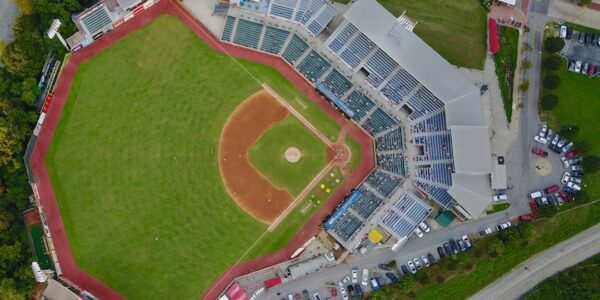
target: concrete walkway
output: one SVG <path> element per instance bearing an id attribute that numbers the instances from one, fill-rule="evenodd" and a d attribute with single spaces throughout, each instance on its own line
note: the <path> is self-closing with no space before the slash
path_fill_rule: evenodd
<path id="1" fill-rule="evenodd" d="M 592 6 L 592 8 L 580 6 L 576 4 L 579 1 L 559 0 L 552 0 L 548 12 L 548 16 L 555 18 L 589 27 L 600 29 L 600 10 L 594 9 L 595 8 L 600 8 L 600 6 L 596 1 Z"/>
<path id="2" fill-rule="evenodd" d="M 516 299 L 523 295 L 542 281 L 560 271 L 570 267 L 592 256 L 600 251 L 600 223 L 591 228 L 549 249 L 524 262 L 510 272 L 470 298 L 475 300 L 482 299 Z"/>

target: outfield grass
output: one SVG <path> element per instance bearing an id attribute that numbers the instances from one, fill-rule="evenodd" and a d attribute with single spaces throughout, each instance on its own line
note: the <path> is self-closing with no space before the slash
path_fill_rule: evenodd
<path id="1" fill-rule="evenodd" d="M 580 132 L 576 138 L 576 143 L 583 141 L 589 144 L 589 154 L 600 156 L 600 137 L 597 126 L 600 109 L 600 78 L 592 78 L 574 73 L 568 71 L 566 59 L 560 69 L 556 74 L 561 78 L 561 83 L 559 87 L 553 90 L 543 90 L 541 94 L 553 94 L 557 96 L 559 100 L 558 106 L 549 113 L 547 112 L 541 114 L 542 119 L 548 123 L 551 128 L 558 130 L 563 126 L 568 125 L 575 125 L 580 128 Z M 600 172 L 594 174 L 586 174 L 583 180 L 584 189 L 588 192 L 590 199 L 600 199 Z"/>
<path id="2" fill-rule="evenodd" d="M 506 248 L 498 258 L 492 260 L 485 251 L 480 258 L 474 254 L 479 250 L 486 249 L 487 244 L 496 238 L 492 236 L 474 242 L 474 250 L 467 252 L 474 267 L 472 271 L 460 269 L 453 271 L 440 267 L 444 265 L 435 265 L 426 271 L 430 273 L 432 283 L 425 285 L 418 284 L 415 292 L 416 296 L 409 299 L 424 299 L 466 299 L 506 273 L 519 264 L 540 252 L 557 244 L 591 227 L 600 222 L 600 201 L 588 206 L 580 207 L 557 215 L 548 219 L 544 219 L 534 222 L 535 231 L 527 246 L 510 248 Z M 389 299 L 408 299 L 410 298 L 395 292 Z M 447 280 L 443 283 L 437 283 L 435 279 L 439 274 Z"/>
<path id="3" fill-rule="evenodd" d="M 517 65 L 519 30 L 505 26 L 500 26 L 499 29 L 500 49 L 494 56 L 496 74 L 498 78 L 505 112 L 507 120 L 510 124 L 512 116 L 513 92 L 514 88 L 515 70 Z"/>
<path id="4" fill-rule="evenodd" d="M 396 16 L 402 15 L 403 10 L 413 20 L 419 22 L 415 28 L 414 32 L 453 65 L 469 68 L 483 69 L 487 50 L 486 39 L 486 20 L 487 12 L 478 0 L 445 1 L 433 0 L 405 1 L 391 0 L 379 0 L 380 3 Z"/>
<path id="5" fill-rule="evenodd" d="M 173 16 L 162 16 L 80 66 L 46 158 L 47 165 L 75 261 L 84 270 L 130 299 L 197 299 L 227 267 L 233 265 L 267 228 L 241 210 L 229 197 L 220 178 L 217 159 L 218 140 L 223 124 L 238 104 L 261 88 L 260 84 L 228 56 L 215 53 Z M 340 128 L 279 73 L 267 66 L 240 61 L 260 82 L 267 82 L 286 99 L 298 99 L 306 109 L 301 110 L 312 123 L 327 134 L 337 136 Z M 291 238 L 303 223 L 304 218 L 295 220 L 292 214 L 289 230 L 274 238 L 272 243 L 266 243 L 246 258 L 251 258 L 277 250 Z"/>
<path id="6" fill-rule="evenodd" d="M 250 162 L 278 188 L 284 188 L 294 196 L 296 196 L 302 192 L 310 182 L 327 164 L 327 147 L 320 139 L 295 117 L 290 115 L 280 122 L 273 125 L 252 145 L 248 151 L 248 155 Z M 295 163 L 291 163 L 286 160 L 284 155 L 287 148 L 294 147 L 299 149 L 302 155 L 301 159 Z"/>

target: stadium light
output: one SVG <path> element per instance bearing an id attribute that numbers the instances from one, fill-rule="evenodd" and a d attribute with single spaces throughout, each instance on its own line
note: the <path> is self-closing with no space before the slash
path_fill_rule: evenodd
<path id="1" fill-rule="evenodd" d="M 61 24 L 60 20 L 56 19 L 54 19 L 47 32 L 47 36 L 51 39 L 53 39 L 56 35 L 60 41 L 66 49 L 68 51 L 70 50 L 66 42 L 63 37 L 62 37 L 58 31 L 59 27 L 60 29 Z"/>

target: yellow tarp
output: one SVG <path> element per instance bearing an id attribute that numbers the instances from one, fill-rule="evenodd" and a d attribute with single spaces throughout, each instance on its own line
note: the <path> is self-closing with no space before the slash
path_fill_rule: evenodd
<path id="1" fill-rule="evenodd" d="M 377 243 L 381 242 L 382 238 L 382 235 L 377 230 L 373 229 L 369 234 L 368 236 L 369 238 L 372 242 L 377 244 Z"/>

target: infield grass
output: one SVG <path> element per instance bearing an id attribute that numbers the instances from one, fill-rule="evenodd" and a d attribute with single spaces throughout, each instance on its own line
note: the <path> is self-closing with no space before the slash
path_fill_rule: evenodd
<path id="1" fill-rule="evenodd" d="M 312 132 L 301 122 L 295 116 L 289 115 L 284 120 L 271 126 L 248 150 L 248 157 L 253 166 L 257 169 L 272 182 L 274 186 L 285 189 L 294 196 L 300 194 L 314 177 L 327 165 L 327 146 Z M 294 163 L 288 162 L 285 158 L 285 151 L 290 147 L 294 147 L 298 148 L 302 155 L 299 161 Z"/>
<path id="2" fill-rule="evenodd" d="M 256 81 L 231 58 L 214 52 L 182 23 L 172 16 L 163 16 L 133 33 L 80 66 L 46 158 L 46 162 L 74 258 L 78 266 L 129 299 L 198 299 L 226 268 L 236 263 L 266 229 L 266 225 L 260 223 L 241 210 L 229 197 L 220 178 L 217 159 L 218 140 L 224 123 L 236 106 L 261 88 L 259 82 L 266 82 L 286 99 L 299 99 L 303 104 L 305 117 L 326 134 L 337 136 L 339 127 L 281 75 L 270 67 L 245 61 L 238 61 L 260 81 Z M 275 242 L 261 245 L 247 259 L 272 252 L 288 242 L 304 222 L 291 222 L 289 231 L 277 236 Z"/>
<path id="3" fill-rule="evenodd" d="M 413 31 L 442 56 L 452 64 L 462 67 L 479 69 L 483 69 L 486 53 L 486 19 L 487 13 L 479 0 L 441 1 L 437 0 L 420 0 L 410 1 L 388 0 L 379 0 L 379 2 L 395 16 L 400 16 L 404 10 L 407 16 L 418 23 Z"/>

